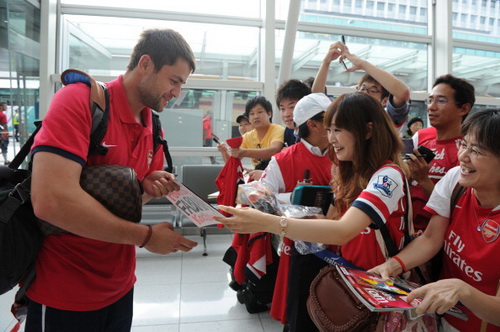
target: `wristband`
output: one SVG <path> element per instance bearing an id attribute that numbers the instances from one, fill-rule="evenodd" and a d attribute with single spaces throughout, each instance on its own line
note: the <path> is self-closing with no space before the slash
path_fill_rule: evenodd
<path id="1" fill-rule="evenodd" d="M 151 225 L 147 225 L 148 227 L 148 232 L 146 236 L 146 237 L 143 242 L 139 247 L 139 248 L 143 248 L 146 244 L 147 245 L 151 238 L 153 230 Z"/>
<path id="2" fill-rule="evenodd" d="M 392 258 L 393 258 L 401 265 L 403 272 L 406 272 L 407 271 L 406 267 L 403 262 L 400 258 L 396 256 L 392 256 Z"/>

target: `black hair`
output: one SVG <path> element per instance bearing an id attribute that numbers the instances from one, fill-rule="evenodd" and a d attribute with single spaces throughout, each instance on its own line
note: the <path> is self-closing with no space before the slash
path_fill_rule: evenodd
<path id="1" fill-rule="evenodd" d="M 281 100 L 286 98 L 294 100 L 300 100 L 305 96 L 311 94 L 311 88 L 306 84 L 296 79 L 290 79 L 290 80 L 283 82 L 277 90 L 276 93 L 276 103 L 279 108 Z"/>
<path id="2" fill-rule="evenodd" d="M 474 106 L 475 100 L 475 90 L 474 86 L 462 78 L 458 78 L 450 74 L 449 74 L 438 77 L 433 84 L 433 88 L 439 84 L 446 84 L 450 86 L 454 91 L 454 98 L 457 104 L 457 106 L 461 107 L 465 104 L 470 104 L 470 110 Z M 462 120 L 464 120 L 470 112 L 463 116 Z"/>
<path id="3" fill-rule="evenodd" d="M 500 109 L 490 108 L 477 111 L 470 115 L 463 123 L 461 129 L 462 135 L 470 134 L 475 138 L 478 144 L 496 156 L 500 158 L 500 140 L 498 139 L 500 136 Z"/>
<path id="4" fill-rule="evenodd" d="M 257 96 L 248 100 L 245 107 L 245 114 L 247 118 L 249 118 L 249 114 L 252 109 L 257 105 L 261 105 L 266 111 L 268 114 L 269 112 L 272 117 L 273 110 L 272 109 L 272 104 L 263 96 Z"/>
<path id="5" fill-rule="evenodd" d="M 381 90 L 382 98 L 383 99 L 389 96 L 389 91 L 383 87 L 381 83 L 380 83 L 376 80 L 370 75 L 368 74 L 364 74 L 360 79 L 358 82 L 357 88 L 360 89 L 362 84 L 366 82 L 370 82 L 375 84 L 379 86 Z"/>
<path id="6" fill-rule="evenodd" d="M 325 115 L 325 111 L 318 113 L 306 121 L 298 127 L 298 138 L 301 138 L 306 139 L 309 137 L 310 133 L 307 123 L 310 120 L 320 122 L 322 126 L 323 125 L 324 115 Z"/>

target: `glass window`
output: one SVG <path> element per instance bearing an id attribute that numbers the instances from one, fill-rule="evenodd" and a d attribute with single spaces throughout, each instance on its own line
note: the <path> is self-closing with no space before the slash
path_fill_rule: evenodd
<path id="1" fill-rule="evenodd" d="M 500 29 L 492 27 L 486 27 L 482 26 L 480 31 L 467 30 L 466 28 L 474 29 L 478 21 L 482 24 L 486 24 L 486 17 L 484 22 L 482 16 L 479 20 L 477 15 L 478 11 L 476 7 L 479 3 L 475 1 L 476 5 L 464 6 L 454 2 L 452 4 L 452 11 L 461 15 L 460 22 L 456 21 L 453 22 L 453 38 L 456 39 L 468 40 L 493 44 L 496 45 L 500 44 Z M 499 20 L 500 12 L 498 9 L 499 1 L 490 0 L 491 10 L 487 13 L 482 10 L 484 16 L 488 16 L 490 19 L 490 26 L 495 21 L 491 21 L 491 18 Z M 467 26 L 467 18 L 470 14 L 470 26 Z M 496 10 L 494 10 L 495 4 L 497 5 Z"/>
<path id="2" fill-rule="evenodd" d="M 453 50 L 453 66 L 452 70 L 454 75 L 458 77 L 462 77 L 472 82 L 476 90 L 476 95 L 500 97 L 500 76 L 496 70 L 500 61 L 500 52 L 486 51 L 455 47 Z"/>
<path id="3" fill-rule="evenodd" d="M 402 20 L 402 17 L 403 19 L 406 11 L 406 5 L 399 5 L 399 14 L 402 16 L 400 17 Z"/>
<path id="4" fill-rule="evenodd" d="M 178 12 L 231 16 L 261 18 L 260 10 L 261 6 L 261 0 L 246 0 L 243 11 L 242 5 L 239 1 L 227 0 L 217 0 L 216 6 L 213 1 L 199 0 L 190 0 L 176 1 L 174 6 L 168 3 L 164 0 L 146 0 L 136 1 L 108 0 L 104 1 L 100 0 L 60 0 L 64 4 L 74 4 L 81 5 L 113 7 L 131 9 L 143 9 L 156 10 L 161 9 Z"/>
<path id="5" fill-rule="evenodd" d="M 63 56 L 66 60 L 62 67 L 76 67 L 95 75 L 118 75 L 124 72 L 131 52 L 141 32 L 147 28 L 161 28 L 172 27 L 183 35 L 192 48 L 197 61 L 196 73 L 191 77 L 200 77 L 214 79 L 231 79 L 236 78 L 258 80 L 259 51 L 258 50 L 260 28 L 213 24 L 161 21 L 157 20 L 130 19 L 111 17 L 104 17 L 64 15 L 69 27 L 67 32 L 69 44 L 64 47 Z"/>
<path id="6" fill-rule="evenodd" d="M 411 90 L 427 90 L 427 45 L 425 44 L 402 41 L 376 39 L 351 36 L 345 36 L 350 51 L 373 64 L 395 75 L 409 86 Z M 302 79 L 315 75 L 330 45 L 334 42 L 340 40 L 340 36 L 299 32 L 297 35 L 294 56 L 294 63 L 304 58 L 305 54 L 311 54 L 310 60 L 299 68 L 295 68 L 290 77 Z M 349 73 L 336 61 L 331 63 L 327 85 L 341 87 L 353 87 L 364 73 L 360 71 Z"/>
<path id="7" fill-rule="evenodd" d="M 163 112 L 159 113 L 170 146 L 203 147 L 203 140 L 202 121 L 205 116 L 209 116 L 211 120 L 211 124 L 213 132 L 222 141 L 232 137 L 240 136 L 238 130 L 237 117 L 244 113 L 247 100 L 259 95 L 254 91 L 243 91 L 200 89 L 183 89 L 178 99 L 172 99 Z"/>
<path id="8" fill-rule="evenodd" d="M 352 0 L 344 0 L 344 5 L 338 8 L 334 6 L 330 9 L 319 12 L 312 10 L 302 11 L 298 21 L 305 23 L 317 23 L 338 26 L 342 28 L 347 26 L 367 30 L 376 30 L 391 31 L 426 35 L 428 30 L 426 21 L 425 24 L 420 23 L 423 19 L 415 17 L 407 21 L 401 21 L 406 19 L 405 15 L 407 6 L 405 5 L 400 5 L 396 8 L 393 3 L 387 3 L 388 7 L 388 13 L 386 17 L 379 19 L 372 19 L 375 17 L 379 17 L 385 14 L 380 12 L 374 13 L 372 5 L 374 5 L 374 1 L 367 1 L 367 8 L 368 10 L 364 16 L 362 11 L 351 8 Z M 385 3 L 377 2 L 377 9 L 384 8 Z M 355 5 L 362 5 L 362 1 L 356 0 Z M 399 8 L 399 12 L 395 14 L 394 10 Z M 425 6 L 420 8 L 428 8 Z M 349 14 L 348 18 L 345 14 Z"/>
<path id="9" fill-rule="evenodd" d="M 382 11 L 383 11 L 385 7 L 385 3 L 379 2 L 377 4 L 377 10 Z"/>

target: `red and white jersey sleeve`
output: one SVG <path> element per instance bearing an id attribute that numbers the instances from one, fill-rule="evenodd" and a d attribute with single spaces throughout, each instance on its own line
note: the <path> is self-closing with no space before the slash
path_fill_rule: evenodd
<path id="1" fill-rule="evenodd" d="M 432 193 L 426 205 L 425 210 L 433 214 L 439 215 L 443 217 L 450 218 L 450 208 L 451 196 L 454 189 L 458 181 L 460 174 L 460 167 L 456 166 L 448 171 L 446 175 L 436 184 Z"/>
<path id="2" fill-rule="evenodd" d="M 372 227 L 368 227 L 341 248 L 342 256 L 350 261 L 357 266 L 365 269 L 369 269 L 379 264 L 383 263 L 386 259 L 385 255 L 381 250 L 375 236 L 375 228 L 382 223 L 386 225 L 393 240 L 397 248 L 402 248 L 404 237 L 404 180 L 400 170 L 390 166 L 385 166 L 374 173 L 367 186 L 353 203 L 352 206 L 361 210 L 369 216 L 373 222 Z"/>

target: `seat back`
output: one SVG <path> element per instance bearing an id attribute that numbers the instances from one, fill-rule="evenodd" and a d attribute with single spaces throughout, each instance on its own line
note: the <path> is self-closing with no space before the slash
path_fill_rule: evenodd
<path id="1" fill-rule="evenodd" d="M 183 184 L 207 202 L 212 204 L 216 203 L 215 200 L 208 199 L 208 195 L 212 193 L 217 191 L 218 189 L 215 183 L 215 180 L 223 167 L 223 165 L 217 165 L 182 165 L 182 180 Z"/>

